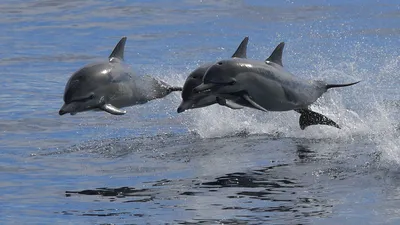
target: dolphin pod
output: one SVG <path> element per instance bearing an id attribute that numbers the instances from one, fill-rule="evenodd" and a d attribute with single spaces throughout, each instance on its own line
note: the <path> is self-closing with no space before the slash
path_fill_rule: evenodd
<path id="1" fill-rule="evenodd" d="M 63 115 L 69 113 L 73 115 L 80 112 L 91 110 L 101 110 L 114 115 L 122 115 L 127 112 L 120 109 L 121 108 L 145 103 L 154 99 L 162 98 L 174 91 L 181 91 L 182 87 L 173 87 L 161 81 L 149 76 L 137 76 L 124 62 L 124 50 L 127 37 L 123 37 L 117 44 L 107 60 L 100 62 L 87 65 L 80 69 L 71 76 L 66 85 L 64 95 L 64 104 L 59 111 L 59 115 Z"/>
<path id="2" fill-rule="evenodd" d="M 308 107 L 312 104 L 324 93 L 331 88 L 350 86 L 358 83 L 361 81 L 345 84 L 328 84 L 322 81 L 314 80 L 303 80 L 284 70 L 282 62 L 282 57 L 284 45 L 283 42 L 278 45 L 270 56 L 264 61 L 260 61 L 238 58 L 227 59 L 218 61 L 208 69 L 204 75 L 202 84 L 193 89 L 195 93 L 210 93 L 224 99 L 236 99 L 236 103 L 238 98 L 248 107 L 257 109 L 265 112 L 272 111 L 286 111 L 293 110 L 300 113 L 299 125 L 302 130 L 311 125 L 327 125 L 340 128 L 337 123 L 325 116 L 313 111 Z"/>
<path id="3" fill-rule="evenodd" d="M 145 103 L 154 99 L 162 98 L 174 91 L 181 91 L 182 101 L 177 109 L 178 114 L 187 110 L 218 104 L 233 109 L 252 108 L 266 112 L 271 111 L 288 111 L 293 110 L 300 114 L 299 125 L 302 130 L 311 125 L 327 125 L 341 129 L 335 121 L 321 114 L 311 110 L 310 106 L 329 89 L 354 85 L 360 82 L 341 84 L 329 84 L 319 80 L 305 80 L 295 76 L 283 68 L 282 59 L 284 42 L 280 43 L 265 61 L 247 59 L 247 51 L 248 37 L 244 38 L 231 58 L 218 61 L 214 63 L 207 63 L 200 66 L 190 73 L 182 87 L 173 87 L 164 82 L 149 76 L 136 76 L 124 62 L 124 49 L 127 37 L 123 37 L 115 47 L 107 61 L 89 64 L 80 69 L 71 76 L 66 85 L 64 95 L 64 103 L 59 112 L 60 116 L 69 113 L 73 115 L 80 112 L 95 110 L 101 110 L 114 115 L 122 115 L 126 113 L 121 108 Z"/>

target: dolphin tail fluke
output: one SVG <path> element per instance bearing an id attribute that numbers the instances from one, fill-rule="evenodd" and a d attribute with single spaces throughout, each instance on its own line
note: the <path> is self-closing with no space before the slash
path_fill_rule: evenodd
<path id="1" fill-rule="evenodd" d="M 316 112 L 312 111 L 309 109 L 299 109 L 295 111 L 301 114 L 300 117 L 299 121 L 300 127 L 303 131 L 306 127 L 313 125 L 326 125 L 335 127 L 339 129 L 341 129 L 339 125 L 337 123 L 325 116 Z"/>
<path id="2" fill-rule="evenodd" d="M 351 86 L 356 84 L 362 81 L 358 81 L 356 82 L 344 84 L 328 84 L 326 85 L 326 89 L 335 88 L 342 87 Z"/>

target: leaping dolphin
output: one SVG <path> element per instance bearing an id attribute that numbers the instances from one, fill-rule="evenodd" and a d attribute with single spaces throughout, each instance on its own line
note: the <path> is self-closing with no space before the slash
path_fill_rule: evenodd
<path id="1" fill-rule="evenodd" d="M 340 129 L 339 125 L 335 122 L 327 117 L 312 110 L 308 107 L 312 104 L 324 93 L 331 88 L 350 86 L 358 83 L 361 81 L 345 84 L 328 84 L 322 81 L 301 79 L 284 70 L 282 62 L 282 56 L 284 45 L 282 41 L 275 49 L 265 62 L 239 58 L 234 58 L 220 61 L 211 66 L 204 75 L 203 79 L 203 83 L 195 88 L 193 92 L 201 93 L 206 91 L 226 99 L 234 99 L 241 98 L 242 105 L 249 104 L 251 108 L 255 108 L 264 111 L 286 111 L 293 110 L 301 114 L 299 121 L 300 127 L 302 130 L 311 125 L 315 125 L 319 124 L 332 126 Z"/>
<path id="2" fill-rule="evenodd" d="M 177 110 L 178 113 L 184 112 L 185 110 L 204 107 L 217 103 L 226 106 L 230 108 L 235 109 L 243 108 L 243 106 L 236 104 L 233 99 L 229 100 L 226 100 L 209 93 L 194 93 L 193 89 L 202 83 L 204 74 L 214 63 L 206 63 L 197 68 L 189 74 L 183 86 L 182 95 L 182 101 Z M 237 49 L 232 56 L 232 58 L 247 58 L 247 51 L 248 37 L 245 37 L 240 44 Z"/>
<path id="3" fill-rule="evenodd" d="M 122 115 L 127 112 L 120 109 L 121 108 L 139 104 L 143 104 L 151 100 L 164 97 L 174 91 L 181 91 L 182 87 L 173 87 L 161 81 L 149 76 L 136 76 L 132 70 L 124 63 L 124 49 L 127 37 L 123 37 L 114 48 L 107 61 L 90 64 L 85 66 L 73 74 L 68 81 L 66 85 L 63 99 L 65 103 L 59 111 L 59 115 L 63 115 L 69 113 L 74 116 L 76 113 L 91 110 L 102 110 L 114 115 Z"/>

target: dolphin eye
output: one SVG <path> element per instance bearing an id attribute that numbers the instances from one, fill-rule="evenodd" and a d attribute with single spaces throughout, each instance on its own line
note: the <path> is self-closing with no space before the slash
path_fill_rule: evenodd
<path id="1" fill-rule="evenodd" d="M 218 62 L 217 65 L 222 65 L 223 63 L 222 62 Z"/>
<path id="2" fill-rule="evenodd" d="M 92 93 L 89 97 L 89 99 L 94 99 L 95 97 L 94 93 L 93 95 Z"/>
<path id="3" fill-rule="evenodd" d="M 233 80 L 229 82 L 229 85 L 233 85 L 236 84 L 236 80 Z"/>

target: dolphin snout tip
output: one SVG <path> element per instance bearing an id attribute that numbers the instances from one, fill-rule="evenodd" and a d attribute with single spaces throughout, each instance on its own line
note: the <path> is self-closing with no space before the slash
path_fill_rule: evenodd
<path id="1" fill-rule="evenodd" d="M 177 112 L 177 113 L 181 113 L 185 111 L 186 110 L 182 107 L 178 107 Z"/>
<path id="2" fill-rule="evenodd" d="M 177 113 L 181 113 L 184 112 L 189 109 L 192 109 L 195 103 L 193 99 L 186 99 L 182 101 L 180 105 L 179 105 L 177 109 Z"/>
<path id="3" fill-rule="evenodd" d="M 76 113 L 76 109 L 74 105 L 75 104 L 64 104 L 60 109 L 58 113 L 61 116 L 65 114 L 69 114 L 68 113 L 72 115 L 75 115 Z"/>

